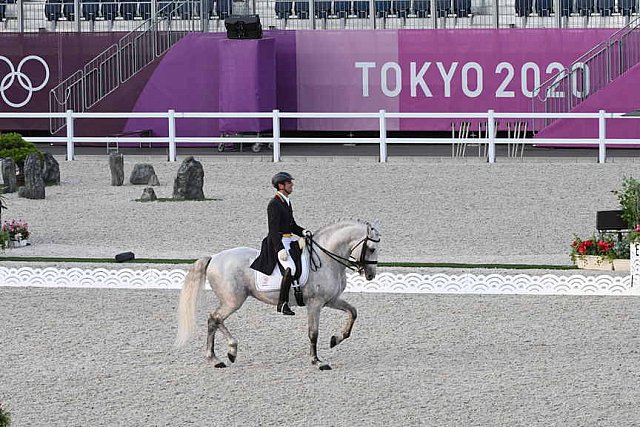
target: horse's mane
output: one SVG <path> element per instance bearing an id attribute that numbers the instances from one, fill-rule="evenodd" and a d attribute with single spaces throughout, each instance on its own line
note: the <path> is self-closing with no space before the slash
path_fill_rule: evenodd
<path id="1" fill-rule="evenodd" d="M 323 227 L 318 230 L 315 234 L 321 235 L 335 232 L 337 230 L 351 226 L 355 226 L 360 225 L 366 227 L 370 222 L 359 219 L 341 219 L 336 222 Z M 372 225 L 377 229 L 377 225 Z"/>

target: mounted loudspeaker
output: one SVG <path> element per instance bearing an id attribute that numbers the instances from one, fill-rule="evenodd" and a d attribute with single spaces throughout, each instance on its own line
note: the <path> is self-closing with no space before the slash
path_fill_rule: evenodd
<path id="1" fill-rule="evenodd" d="M 260 19 L 258 15 L 233 15 L 225 19 L 225 27 L 227 31 L 227 37 L 230 39 L 261 39 L 263 34 Z"/>

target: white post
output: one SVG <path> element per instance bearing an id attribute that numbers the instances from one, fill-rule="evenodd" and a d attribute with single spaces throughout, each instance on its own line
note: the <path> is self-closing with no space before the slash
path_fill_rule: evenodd
<path id="1" fill-rule="evenodd" d="M 71 161 L 75 159 L 74 150 L 74 125 L 73 110 L 68 109 L 70 110 L 66 110 L 66 114 L 67 144 L 67 155 L 66 160 Z"/>
<path id="2" fill-rule="evenodd" d="M 279 110 L 276 109 L 272 111 L 273 115 L 272 119 L 273 125 L 273 162 L 275 163 L 280 161 L 280 129 L 279 114 Z"/>
<path id="3" fill-rule="evenodd" d="M 168 126 L 169 148 L 169 162 L 176 162 L 176 143 L 175 139 L 176 135 L 175 124 L 175 110 L 171 109 L 168 112 Z"/>
<path id="4" fill-rule="evenodd" d="M 488 163 L 495 163 L 495 156 L 496 158 L 495 149 L 495 138 L 496 134 L 495 129 L 494 110 L 488 110 L 488 116 L 487 133 L 488 133 L 487 137 L 489 138 L 488 143 Z"/>
<path id="5" fill-rule="evenodd" d="M 379 131 L 380 147 L 379 151 L 380 151 L 380 163 L 386 163 L 387 159 L 387 149 L 386 138 L 387 134 L 386 127 L 385 110 L 379 110 Z"/>
<path id="6" fill-rule="evenodd" d="M 599 127 L 599 158 L 598 163 L 606 163 L 606 127 L 605 110 L 599 110 L 599 115 L 598 119 Z"/>

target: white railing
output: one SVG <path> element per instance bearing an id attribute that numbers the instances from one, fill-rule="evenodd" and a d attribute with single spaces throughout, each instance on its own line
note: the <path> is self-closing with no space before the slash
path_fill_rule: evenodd
<path id="1" fill-rule="evenodd" d="M 65 113 L 0 113 L 0 119 L 21 118 L 63 118 L 66 122 L 66 136 L 58 137 L 25 137 L 29 141 L 39 143 L 57 143 L 66 142 L 67 149 L 66 160 L 75 159 L 75 143 L 104 143 L 106 148 L 110 143 L 159 143 L 168 144 L 168 160 L 175 163 L 178 143 L 200 143 L 204 144 L 237 143 L 261 143 L 273 145 L 273 162 L 281 161 L 280 150 L 282 144 L 327 144 L 360 143 L 379 144 L 379 162 L 386 162 L 388 158 L 387 148 L 388 144 L 452 144 L 453 138 L 430 138 L 426 137 L 392 138 L 387 137 L 387 119 L 481 119 L 487 122 L 487 137 L 483 139 L 474 138 L 462 139 L 454 139 L 456 143 L 477 143 L 481 141 L 488 146 L 487 159 L 490 164 L 496 161 L 496 145 L 506 145 L 514 143 L 509 139 L 501 139 L 496 136 L 496 121 L 500 119 L 538 119 L 551 118 L 574 119 L 591 119 L 598 120 L 598 138 L 582 138 L 550 139 L 538 138 L 527 140 L 536 146 L 553 145 L 573 145 L 598 144 L 598 163 L 605 163 L 607 145 L 640 145 L 640 139 L 606 139 L 606 120 L 619 119 L 640 118 L 626 113 L 611 113 L 601 110 L 597 113 L 500 113 L 490 110 L 485 113 L 393 113 L 381 110 L 377 113 L 321 113 L 281 112 L 277 109 L 270 112 L 234 113 L 230 112 L 206 113 L 168 111 L 164 112 L 129 113 L 85 112 L 75 112 L 69 110 Z M 372 119 L 378 122 L 379 136 L 374 138 L 348 138 L 280 137 L 281 119 L 303 119 Z M 176 120 L 192 118 L 220 119 L 225 118 L 271 118 L 273 125 L 273 133 L 271 137 L 180 137 L 176 135 Z M 165 118 L 168 123 L 168 135 L 164 137 L 75 137 L 74 132 L 74 120 L 79 119 L 112 119 L 114 118 Z"/>

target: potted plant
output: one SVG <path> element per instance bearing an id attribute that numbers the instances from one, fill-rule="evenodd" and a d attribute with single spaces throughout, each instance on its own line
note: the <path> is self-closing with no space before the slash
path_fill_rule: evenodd
<path id="1" fill-rule="evenodd" d="M 614 270 L 613 261 L 616 257 L 616 243 L 614 239 L 611 235 L 602 235 L 598 237 L 594 236 L 584 240 L 576 235 L 571 245 L 571 260 L 575 263 L 577 267 L 583 269 L 610 270 Z"/>
<path id="2" fill-rule="evenodd" d="M 30 232 L 27 223 L 15 220 L 11 220 L 10 222 L 5 222 L 2 227 L 2 233 L 6 233 L 6 236 L 8 236 L 8 247 L 19 247 L 26 246 L 30 244 L 29 240 Z"/>
<path id="3" fill-rule="evenodd" d="M 1 403 L 0 404 L 0 427 L 8 427 L 11 425 L 11 421 L 10 412 L 9 412 L 5 409 Z"/>
<path id="4" fill-rule="evenodd" d="M 622 209 L 621 216 L 628 226 L 627 228 L 631 229 L 635 228 L 637 224 L 640 224 L 640 182 L 632 177 L 628 177 L 623 180 L 622 188 L 619 190 L 614 190 L 613 192 L 617 197 Z"/>

